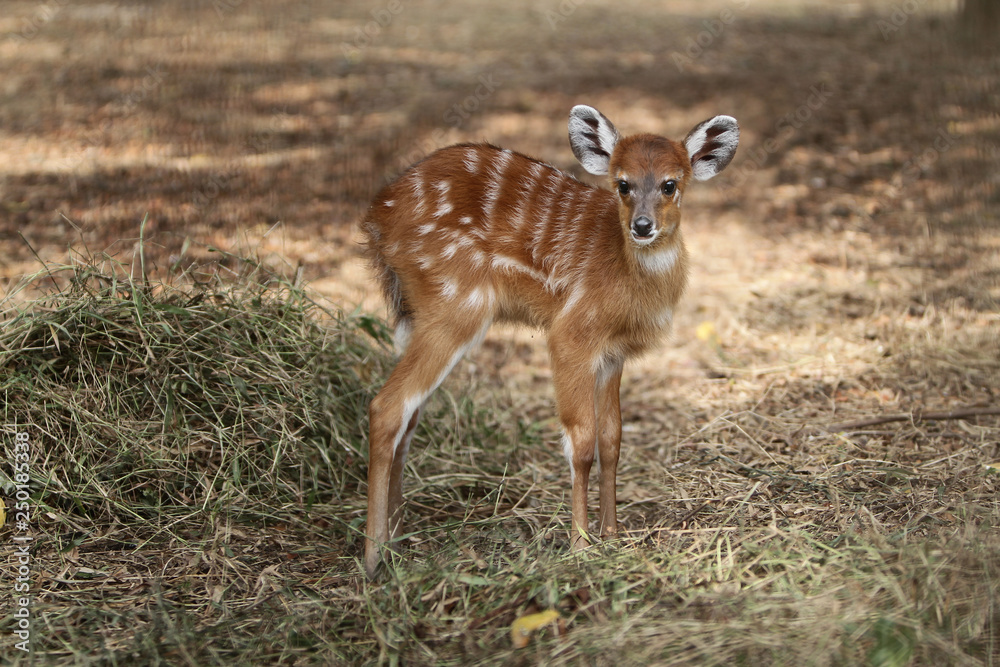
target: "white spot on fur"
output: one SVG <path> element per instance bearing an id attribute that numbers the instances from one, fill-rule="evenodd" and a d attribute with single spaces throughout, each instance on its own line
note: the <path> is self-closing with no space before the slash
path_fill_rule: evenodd
<path id="1" fill-rule="evenodd" d="M 414 207 L 415 212 L 419 214 L 423 212 L 425 207 L 424 198 L 424 186 L 420 171 L 415 171 L 413 174 L 411 188 L 416 201 Z"/>
<path id="2" fill-rule="evenodd" d="M 450 278 L 446 278 L 441 281 L 442 288 L 441 293 L 444 298 L 448 300 L 454 299 L 458 293 L 459 287 L 458 282 Z"/>
<path id="3" fill-rule="evenodd" d="M 491 180 L 486 187 L 484 195 L 483 209 L 485 218 L 489 219 L 500 196 L 503 180 L 503 176 L 512 158 L 512 154 L 508 151 L 502 151 L 498 153 L 490 171 Z"/>
<path id="4" fill-rule="evenodd" d="M 469 172 L 475 174 L 478 168 L 479 152 L 476 148 L 468 148 L 465 153 L 465 156 L 463 162 L 466 168 Z"/>
<path id="5" fill-rule="evenodd" d="M 418 234 L 422 235 L 426 235 L 432 232 L 437 226 L 433 223 L 427 223 L 418 227 Z"/>
<path id="6" fill-rule="evenodd" d="M 578 284 L 573 288 L 562 309 L 561 313 L 566 314 L 572 311 L 574 307 L 580 300 L 583 296 L 585 291 L 583 287 Z"/>
<path id="7" fill-rule="evenodd" d="M 471 216 L 462 216 L 459 221 L 461 224 L 465 224 L 466 225 L 471 224 L 473 220 Z"/>
<path id="8" fill-rule="evenodd" d="M 458 247 L 458 243 L 450 243 L 442 252 L 442 258 L 447 260 L 453 257 L 457 251 Z"/>
<path id="9" fill-rule="evenodd" d="M 438 209 L 433 213 L 434 217 L 439 218 L 452 211 L 452 204 L 448 201 L 447 197 L 450 187 L 450 183 L 447 181 L 441 181 L 435 184 L 435 188 L 439 191 L 439 196 Z"/>
<path id="10" fill-rule="evenodd" d="M 562 438 L 562 445 L 564 456 L 569 464 L 571 476 L 571 482 L 575 482 L 575 472 L 573 464 L 573 444 L 571 439 L 568 434 L 564 432 Z"/>
<path id="11" fill-rule="evenodd" d="M 409 343 L 412 332 L 412 328 L 409 320 L 403 320 L 395 327 L 393 338 L 395 350 L 397 355 L 402 355 Z"/>
<path id="12" fill-rule="evenodd" d="M 663 273 L 668 272 L 674 268 L 679 254 L 676 246 L 671 246 L 663 250 L 652 253 L 639 253 L 638 258 L 639 262 L 645 270 L 651 273 Z"/>
<path id="13" fill-rule="evenodd" d="M 387 200 L 383 202 L 384 206 L 388 207 L 392 207 L 395 206 L 395 200 Z"/>
<path id="14" fill-rule="evenodd" d="M 488 307 L 492 307 L 495 299 L 493 292 L 487 289 L 477 287 L 472 290 L 463 302 L 463 304 L 474 310 L 479 310 Z"/>
<path id="15" fill-rule="evenodd" d="M 672 325 L 673 309 L 669 307 L 667 307 L 659 313 L 656 317 L 656 325 L 662 328 L 668 326 Z"/>

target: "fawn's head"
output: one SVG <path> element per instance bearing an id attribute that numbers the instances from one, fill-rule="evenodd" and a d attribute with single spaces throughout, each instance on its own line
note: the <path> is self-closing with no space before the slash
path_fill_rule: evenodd
<path id="1" fill-rule="evenodd" d="M 730 116 L 720 115 L 696 125 L 681 144 L 658 135 L 644 134 L 621 137 L 611 122 L 595 108 L 579 104 L 572 109 L 569 122 L 570 144 L 575 156 L 589 173 L 596 175 L 609 175 L 612 187 L 617 194 L 623 231 L 636 247 L 650 246 L 660 239 L 669 239 L 676 231 L 680 218 L 681 199 L 690 179 L 707 180 L 725 168 L 734 156 L 739 140 L 739 129 L 736 120 Z"/>

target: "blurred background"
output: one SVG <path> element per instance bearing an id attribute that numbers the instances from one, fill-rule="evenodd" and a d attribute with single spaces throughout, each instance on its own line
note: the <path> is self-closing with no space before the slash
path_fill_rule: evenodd
<path id="1" fill-rule="evenodd" d="M 487 140 L 540 158 L 593 182 L 573 160 L 566 137 L 567 110 L 579 102 L 599 107 L 623 132 L 652 131 L 679 139 L 698 122 L 719 113 L 734 114 L 742 125 L 741 147 L 727 171 L 685 199 L 685 229 L 695 259 L 691 291 L 677 320 L 676 351 L 655 362 L 703 378 L 705 364 L 756 366 L 833 358 L 866 368 L 892 344 L 886 327 L 909 323 L 914 332 L 963 330 L 966 349 L 995 349 L 1000 278 L 997 213 L 1000 133 L 996 2 L 974 1 L 681 0 L 674 2 L 575 0 L 487 3 L 462 0 L 117 2 L 40 0 L 5 3 L 0 25 L 0 294 L 45 262 L 66 262 L 75 254 L 108 255 L 130 267 L 144 217 L 146 271 L 155 279 L 187 280 L 233 268 L 214 248 L 253 257 L 304 280 L 339 304 L 384 312 L 360 254 L 357 223 L 376 190 L 416 159 L 450 142 Z M 511 335 L 517 345 L 494 347 L 497 367 L 522 356 L 527 368 L 546 364 L 532 333 Z"/>

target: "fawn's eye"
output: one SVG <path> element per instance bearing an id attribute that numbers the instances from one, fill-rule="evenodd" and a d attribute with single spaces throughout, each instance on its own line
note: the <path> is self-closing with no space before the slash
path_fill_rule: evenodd
<path id="1" fill-rule="evenodd" d="M 628 182 L 624 180 L 619 180 L 617 184 L 618 187 L 618 191 L 621 196 L 627 196 L 630 192 L 630 186 Z"/>
<path id="2" fill-rule="evenodd" d="M 665 196 L 671 196 L 675 193 L 677 185 L 675 180 L 668 180 L 663 183 L 662 187 L 662 191 Z"/>

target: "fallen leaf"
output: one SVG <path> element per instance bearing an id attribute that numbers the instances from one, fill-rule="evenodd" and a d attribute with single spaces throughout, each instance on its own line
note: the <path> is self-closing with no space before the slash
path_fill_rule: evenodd
<path id="1" fill-rule="evenodd" d="M 700 340 L 714 345 L 719 340 L 714 325 L 711 321 L 703 321 L 696 327 L 696 337 Z"/>
<path id="2" fill-rule="evenodd" d="M 522 648 L 528 645 L 531 634 L 536 630 L 561 618 L 559 612 L 553 609 L 542 612 L 521 616 L 512 623 L 511 627 L 512 643 L 515 648 Z"/>

